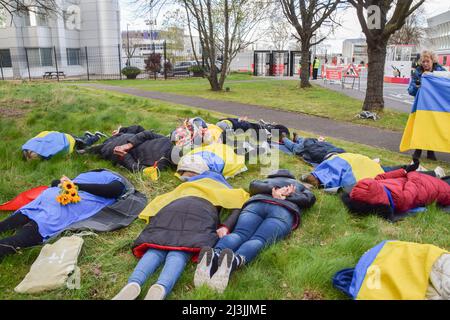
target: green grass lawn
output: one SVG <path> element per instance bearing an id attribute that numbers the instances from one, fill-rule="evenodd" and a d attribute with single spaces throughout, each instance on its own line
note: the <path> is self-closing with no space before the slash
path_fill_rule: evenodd
<path id="1" fill-rule="evenodd" d="M 450 250 L 450 217 L 432 205 L 427 212 L 393 225 L 377 217 L 356 218 L 347 212 L 338 197 L 315 191 L 317 202 L 313 208 L 304 213 L 301 226 L 286 240 L 269 248 L 260 254 L 256 260 L 232 276 L 228 288 L 222 296 L 206 288 L 194 289 L 193 282 L 195 265 L 190 262 L 168 299 L 345 299 L 346 297 L 332 287 L 331 278 L 340 269 L 354 266 L 364 252 L 384 239 L 395 239 L 434 244 Z M 200 116 L 211 122 L 216 121 L 221 115 L 185 107 L 134 97 L 84 88 L 54 84 L 16 84 L 2 82 L 0 86 L 0 159 L 0 203 L 7 201 L 19 193 L 35 186 L 48 184 L 54 179 L 64 175 L 73 177 L 84 171 L 99 168 L 113 169 L 126 176 L 151 200 L 157 195 L 171 190 L 180 183 L 171 172 L 164 172 L 159 182 L 151 182 L 139 174 L 132 174 L 120 168 L 115 168 L 108 162 L 89 156 L 72 155 L 68 157 L 56 157 L 48 161 L 28 163 L 21 160 L 20 146 L 27 140 L 43 130 L 56 130 L 80 135 L 86 130 L 101 130 L 109 133 L 119 125 L 125 126 L 137 123 L 167 135 L 184 117 Z M 144 221 L 136 220 L 130 227 L 114 232 L 86 237 L 78 262 L 81 272 L 81 290 L 62 289 L 34 295 L 15 294 L 14 288 L 24 277 L 39 254 L 41 247 L 21 250 L 18 254 L 6 257 L 0 264 L 0 299 L 110 299 L 123 287 L 137 262 L 131 252 L 131 245 L 145 226 Z M 330 139 L 335 143 L 344 147 L 351 152 L 359 152 L 372 157 L 381 157 L 384 164 L 406 163 L 409 159 L 403 155 L 343 141 Z M 297 176 L 308 172 L 312 169 L 295 157 L 281 155 L 282 167 L 289 169 Z M 256 178 L 261 178 L 259 168 L 253 165 L 249 167 L 249 171 L 231 180 L 233 186 L 248 189 L 249 182 Z M 149 286 L 158 278 L 154 274 L 141 293 L 144 297 Z M 6 218 L 7 213 L 0 213 L 0 219 Z"/>
<path id="2" fill-rule="evenodd" d="M 204 98 L 244 103 L 297 112 L 334 119 L 398 131 L 402 131 L 406 125 L 408 114 L 390 110 L 386 110 L 381 115 L 381 120 L 377 121 L 356 119 L 355 115 L 361 112 L 362 101 L 347 96 L 343 94 L 316 85 L 309 89 L 299 89 L 299 81 L 285 80 L 265 80 L 261 78 L 244 75 L 231 75 L 224 86 L 231 88 L 230 92 L 211 92 L 208 80 L 199 78 L 172 79 L 167 81 L 161 80 L 106 80 L 101 83 L 145 90 L 165 92 L 191 96 L 196 96 Z M 243 83 L 239 80 L 253 80 Z"/>

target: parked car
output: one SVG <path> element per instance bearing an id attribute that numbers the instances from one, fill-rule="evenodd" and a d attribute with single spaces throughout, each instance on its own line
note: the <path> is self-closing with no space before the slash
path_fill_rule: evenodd
<path id="1" fill-rule="evenodd" d="M 189 75 L 190 73 L 190 72 L 189 68 L 193 66 L 198 65 L 196 61 L 183 61 L 176 63 L 173 68 L 172 73 L 174 75 Z"/>

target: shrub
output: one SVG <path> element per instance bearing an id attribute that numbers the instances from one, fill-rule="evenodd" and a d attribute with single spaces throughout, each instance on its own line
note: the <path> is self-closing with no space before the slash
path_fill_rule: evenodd
<path id="1" fill-rule="evenodd" d="M 129 79 L 136 79 L 136 78 L 141 72 L 140 68 L 129 66 L 126 67 L 122 69 L 122 74 L 126 76 L 128 80 Z"/>

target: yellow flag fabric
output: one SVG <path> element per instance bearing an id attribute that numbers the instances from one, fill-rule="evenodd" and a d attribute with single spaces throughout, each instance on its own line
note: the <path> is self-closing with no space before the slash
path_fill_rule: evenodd
<path id="1" fill-rule="evenodd" d="M 245 157 L 236 154 L 233 148 L 225 144 L 219 143 L 213 144 L 196 148 L 188 153 L 187 152 L 187 156 L 192 155 L 199 155 L 204 159 L 210 170 L 222 174 L 226 179 L 231 178 L 240 173 L 244 172 L 248 169 L 245 164 Z"/>
<path id="2" fill-rule="evenodd" d="M 206 178 L 191 182 L 185 182 L 180 185 L 171 192 L 159 196 L 149 203 L 145 209 L 141 213 L 138 217 L 149 223 L 149 219 L 154 216 L 163 208 L 175 200 L 185 197 L 190 197 L 192 196 L 204 199 L 210 202 L 215 206 L 219 206 L 228 209 L 234 209 L 241 208 L 249 198 L 249 194 L 244 189 L 231 189 L 226 185 L 211 178 Z"/>
<path id="3" fill-rule="evenodd" d="M 359 154 L 347 153 L 344 153 L 334 156 L 347 161 L 350 166 L 356 181 L 359 181 L 366 178 L 373 178 L 380 174 L 384 173 L 384 171 L 379 163 L 378 163 L 366 156 Z"/>
<path id="4" fill-rule="evenodd" d="M 432 75 L 424 75 L 422 78 L 422 83 L 420 88 L 417 93 L 414 104 L 405 129 L 400 146 L 400 152 L 414 149 L 429 150 L 447 153 L 450 153 L 450 79 L 446 78 L 442 78 Z"/>
<path id="5" fill-rule="evenodd" d="M 357 296 L 357 300 L 424 300 L 429 283 L 429 276 L 433 265 L 441 255 L 447 253 L 446 251 L 433 245 L 398 241 L 388 241 L 379 252 L 375 259 L 368 269 Z"/>

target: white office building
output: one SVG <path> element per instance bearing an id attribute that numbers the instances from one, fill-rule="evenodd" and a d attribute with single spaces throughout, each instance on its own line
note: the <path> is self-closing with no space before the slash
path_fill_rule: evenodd
<path id="1" fill-rule="evenodd" d="M 361 63 L 363 60 L 365 64 L 368 62 L 368 58 L 367 47 L 366 39 L 361 38 L 359 39 L 348 39 L 343 42 L 343 46 L 342 53 L 343 58 L 347 60 L 348 63 L 351 63 L 353 61 L 357 64 Z"/>
<path id="2" fill-rule="evenodd" d="M 12 17 L 5 12 L 0 12 L 3 17 L 0 21 L 0 56 L 5 77 L 10 78 L 42 77 L 45 72 L 59 71 L 63 71 L 66 76 L 75 76 L 86 75 L 88 68 L 91 75 L 99 75 L 118 74 L 120 69 L 120 21 L 119 0 L 57 0 L 62 12 L 56 15 L 47 16 L 38 13 L 30 12 L 21 16 L 16 15 Z"/>
<path id="3" fill-rule="evenodd" d="M 444 53 L 450 53 L 450 11 L 448 11 L 433 17 L 427 19 L 428 27 L 427 32 L 429 43 L 434 50 L 439 54 Z"/>

